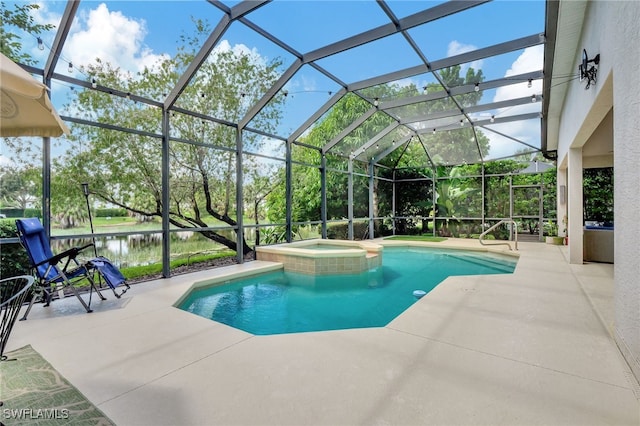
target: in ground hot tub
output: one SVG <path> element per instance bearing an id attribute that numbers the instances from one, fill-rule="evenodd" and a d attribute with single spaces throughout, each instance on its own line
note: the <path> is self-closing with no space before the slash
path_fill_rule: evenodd
<path id="1" fill-rule="evenodd" d="M 282 263 L 286 271 L 318 275 L 331 274 L 359 273 L 382 265 L 383 246 L 369 242 L 341 240 L 331 240 L 316 239 L 303 241 L 256 248 L 256 259 Z"/>

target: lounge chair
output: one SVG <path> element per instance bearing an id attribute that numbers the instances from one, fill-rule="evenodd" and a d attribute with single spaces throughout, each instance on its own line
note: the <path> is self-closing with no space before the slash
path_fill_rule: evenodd
<path id="1" fill-rule="evenodd" d="M 103 257 L 95 257 L 85 262 L 80 262 L 77 258 L 82 251 L 94 245 L 90 244 L 80 247 L 74 247 L 56 255 L 51 250 L 50 243 L 43 226 L 38 218 L 16 219 L 16 224 L 21 242 L 28 254 L 35 275 L 37 279 L 36 291 L 42 298 L 46 307 L 50 304 L 53 292 L 69 288 L 81 303 L 87 312 L 91 312 L 91 296 L 94 289 L 101 300 L 106 300 L 96 285 L 95 273 L 99 274 L 99 280 L 105 282 L 113 291 L 114 295 L 118 298 L 128 290 L 129 286 L 119 270 L 107 259 Z M 87 304 L 74 285 L 85 280 L 90 286 L 89 300 Z M 26 320 L 28 314 L 36 298 L 34 294 L 22 320 Z M 115 290 L 122 285 L 120 292 Z"/>

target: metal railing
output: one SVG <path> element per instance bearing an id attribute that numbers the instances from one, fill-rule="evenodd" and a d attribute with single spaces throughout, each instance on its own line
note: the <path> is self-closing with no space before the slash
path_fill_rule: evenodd
<path id="1" fill-rule="evenodd" d="M 517 224 L 514 220 L 509 218 L 510 219 L 503 219 L 486 230 L 479 236 L 479 241 L 481 245 L 507 245 L 511 251 L 513 251 L 512 246 L 507 242 L 498 242 L 488 243 L 483 240 L 483 237 L 490 232 L 495 229 L 499 226 L 506 223 L 510 223 L 514 225 L 515 243 L 515 250 L 518 251 L 518 240 Z"/>

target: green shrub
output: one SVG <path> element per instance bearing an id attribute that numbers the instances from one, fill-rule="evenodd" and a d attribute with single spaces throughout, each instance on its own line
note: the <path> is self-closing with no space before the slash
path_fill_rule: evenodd
<path id="1" fill-rule="evenodd" d="M 440 242 L 445 241 L 449 238 L 441 237 L 436 237 L 429 235 L 406 235 L 401 236 L 398 235 L 394 236 L 386 237 L 385 240 L 394 240 L 413 241 L 436 242 Z"/>
<path id="2" fill-rule="evenodd" d="M 32 208 L 28 208 L 24 210 L 24 213 L 22 217 L 28 218 L 31 217 L 36 217 L 42 219 L 42 213 L 41 209 Z"/>
<path id="3" fill-rule="evenodd" d="M 100 209 L 95 209 L 94 217 L 126 217 L 127 215 L 127 210 L 122 208 L 98 208 Z"/>
<path id="4" fill-rule="evenodd" d="M 2 243 L 0 246 L 0 279 L 12 277 L 12 276 L 29 274 L 30 270 L 29 265 L 30 263 L 25 250 L 20 243 Z M 14 238 L 18 237 L 14 219 L 0 219 L 0 238 Z"/>
<path id="5" fill-rule="evenodd" d="M 327 237 L 330 239 L 339 239 L 348 240 L 348 223 L 334 223 L 332 224 L 327 224 Z M 369 225 L 368 222 L 353 222 L 354 240 L 360 240 L 364 238 L 368 238 L 368 229 Z"/>
<path id="6" fill-rule="evenodd" d="M 8 218 L 17 218 L 24 217 L 24 209 L 12 208 L 2 208 L 1 210 L 0 208 L 0 213 L 5 215 L 7 219 Z"/>

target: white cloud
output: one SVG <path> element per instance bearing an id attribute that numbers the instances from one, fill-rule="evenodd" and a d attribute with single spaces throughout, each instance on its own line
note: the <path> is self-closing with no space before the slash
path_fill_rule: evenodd
<path id="1" fill-rule="evenodd" d="M 62 56 L 67 60 L 73 62 L 76 67 L 95 63 L 96 58 L 120 68 L 133 74 L 147 67 L 151 67 L 167 55 L 154 53 L 144 42 L 147 32 L 145 21 L 128 17 L 117 11 L 110 11 L 105 3 L 101 3 L 95 8 L 76 17 L 72 30 L 65 44 Z M 66 63 L 59 65 L 66 67 Z"/>
<path id="2" fill-rule="evenodd" d="M 209 61 L 215 62 L 217 54 L 219 53 L 232 51 L 237 57 L 242 55 L 251 57 L 252 62 L 257 64 L 266 65 L 267 61 L 266 58 L 261 56 L 258 52 L 256 48 L 251 49 L 247 46 L 243 44 L 238 44 L 231 46 L 228 40 L 224 39 L 219 42 L 211 52 L 208 58 Z"/>
<path id="3" fill-rule="evenodd" d="M 61 16 L 59 13 L 51 12 L 48 7 L 48 2 L 42 1 L 33 2 L 38 5 L 39 9 L 31 11 L 31 13 L 36 23 L 46 25 L 52 25 L 56 27 L 58 26 L 61 20 Z M 52 33 L 52 35 L 55 35 L 55 29 Z"/>
<path id="4" fill-rule="evenodd" d="M 540 146 L 540 123 L 538 119 L 500 124 L 498 131 L 534 146 Z M 544 50 L 543 45 L 526 48 L 505 73 L 505 78 L 529 72 L 542 70 L 543 66 Z M 493 99 L 494 102 L 523 97 L 530 97 L 534 94 L 541 95 L 543 86 L 542 80 L 534 80 L 530 89 L 527 81 L 498 88 Z M 517 142 L 510 141 L 491 132 L 485 132 L 490 139 L 491 151 L 490 158 L 495 158 L 513 154 L 513 145 Z M 517 115 L 540 111 L 541 107 L 539 102 L 495 110 L 496 117 Z M 518 144 L 520 149 L 527 147 Z"/>
<path id="5" fill-rule="evenodd" d="M 449 43 L 447 51 L 447 57 L 455 56 L 464 53 L 479 49 L 474 45 L 461 43 L 456 40 L 454 40 Z M 464 75 L 467 68 L 471 67 L 475 70 L 481 69 L 483 65 L 483 60 L 472 61 L 470 64 L 463 64 L 461 74 Z"/>
<path id="6" fill-rule="evenodd" d="M 544 49 L 543 45 L 539 45 L 525 49 L 523 53 L 519 56 L 505 73 L 505 77 L 509 77 L 525 73 L 542 70 L 543 67 Z M 530 96 L 534 93 L 538 95 L 542 93 L 542 79 L 532 81 L 532 87 L 528 89 L 528 82 L 501 87 L 497 89 L 494 101 L 499 101 L 516 97 Z"/>

